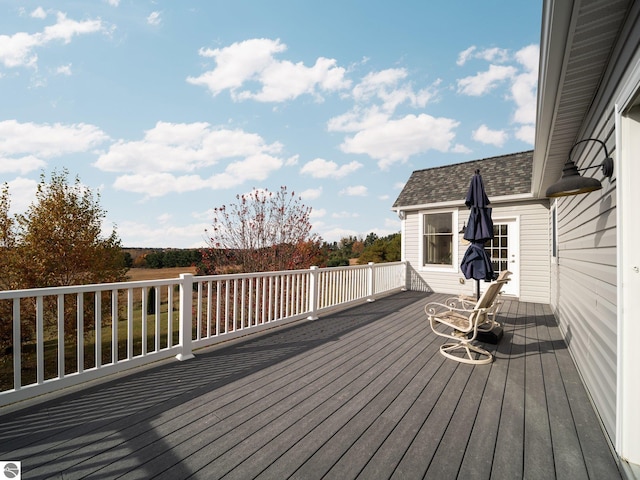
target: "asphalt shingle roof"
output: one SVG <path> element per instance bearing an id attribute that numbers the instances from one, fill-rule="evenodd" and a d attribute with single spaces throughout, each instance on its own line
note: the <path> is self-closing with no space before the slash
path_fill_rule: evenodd
<path id="1" fill-rule="evenodd" d="M 532 169 L 533 150 L 462 163 L 414 171 L 396 200 L 393 206 L 395 208 L 460 200 L 464 200 L 472 177 L 476 169 L 480 170 L 488 198 L 499 196 L 530 193 Z"/>

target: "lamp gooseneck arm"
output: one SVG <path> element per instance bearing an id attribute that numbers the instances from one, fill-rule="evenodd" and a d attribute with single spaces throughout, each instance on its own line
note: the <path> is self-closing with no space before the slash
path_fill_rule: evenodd
<path id="1" fill-rule="evenodd" d="M 608 158 L 609 154 L 605 143 L 602 141 L 598 139 L 592 138 L 587 138 L 589 139 L 584 139 L 579 141 L 574 144 L 570 151 L 568 157 L 570 161 L 573 150 L 580 144 L 589 141 L 594 141 L 600 143 L 604 149 L 605 153 L 605 157 Z"/>
<path id="2" fill-rule="evenodd" d="M 609 178 L 613 175 L 613 160 L 610 158 L 608 150 L 605 143 L 599 139 L 593 138 L 588 138 L 579 141 L 574 144 L 569 152 L 568 161 L 571 161 L 571 156 L 575 147 L 582 143 L 589 141 L 594 141 L 600 143 L 605 152 L 605 160 L 599 165 L 593 165 L 589 167 L 585 167 L 578 170 L 579 172 L 595 168 L 601 168 L 604 175 Z"/>

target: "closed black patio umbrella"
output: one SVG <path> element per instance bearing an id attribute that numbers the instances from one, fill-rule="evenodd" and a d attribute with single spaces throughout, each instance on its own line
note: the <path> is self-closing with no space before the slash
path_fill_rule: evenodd
<path id="1" fill-rule="evenodd" d="M 461 269 L 466 279 L 474 278 L 477 282 L 477 298 L 481 297 L 479 285 L 480 280 L 490 281 L 494 279 L 494 273 L 490 256 L 484 247 L 485 242 L 493 238 L 493 222 L 491 216 L 492 208 L 488 206 L 490 202 L 485 192 L 483 181 L 479 170 L 476 170 L 471 180 L 465 202 L 470 211 L 469 217 L 464 234 L 464 239 L 470 242 L 461 264 Z"/>

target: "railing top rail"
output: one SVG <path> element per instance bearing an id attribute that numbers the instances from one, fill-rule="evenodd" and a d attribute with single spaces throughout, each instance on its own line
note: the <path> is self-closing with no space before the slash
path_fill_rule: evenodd
<path id="1" fill-rule="evenodd" d="M 264 277 L 297 274 L 307 274 L 311 271 L 308 269 L 301 269 L 299 270 L 285 270 L 279 271 L 257 272 L 243 273 L 225 274 L 194 276 L 194 281 L 228 280 L 248 278 Z"/>
<path id="2" fill-rule="evenodd" d="M 100 291 L 123 290 L 131 288 L 138 288 L 158 286 L 171 285 L 180 283 L 180 278 L 167 279 L 135 281 L 93 284 L 34 288 L 30 289 L 10 290 L 0 291 L 0 300 L 7 299 L 46 296 L 54 295 L 83 293 Z"/>
<path id="3" fill-rule="evenodd" d="M 178 284 L 182 282 L 182 278 L 172 278 L 170 279 L 146 280 L 108 283 L 98 284 L 76 285 L 15 290 L 0 291 L 0 300 L 8 299 L 83 293 L 100 291 L 121 290 Z M 199 276 L 193 276 L 193 281 L 199 282 L 206 281 L 230 280 L 248 278 L 303 274 L 308 274 L 313 270 L 307 269 L 292 270 L 215 275 Z M 367 269 L 370 265 L 355 265 L 353 266 L 331 267 L 318 268 L 317 272 L 332 272 L 346 270 L 354 270 Z M 405 262 L 374 263 L 374 268 L 382 268 L 400 265 Z"/>

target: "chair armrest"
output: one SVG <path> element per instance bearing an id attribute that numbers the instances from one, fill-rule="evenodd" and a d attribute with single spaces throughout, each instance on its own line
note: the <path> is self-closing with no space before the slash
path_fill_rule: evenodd
<path id="1" fill-rule="evenodd" d="M 425 305 L 424 309 L 425 313 L 429 316 L 434 316 L 440 313 L 447 312 L 453 310 L 453 307 L 445 304 L 434 302 L 430 302 Z"/>
<path id="2" fill-rule="evenodd" d="M 435 302 L 431 302 L 426 304 L 424 308 L 425 312 L 428 316 L 436 316 L 442 313 L 452 313 L 457 316 L 468 318 L 470 314 L 477 310 L 471 309 L 458 308 L 443 304 Z M 482 311 L 487 309 L 480 309 L 478 311 Z"/>
<path id="3" fill-rule="evenodd" d="M 460 295 L 456 297 L 451 297 L 446 300 L 446 304 L 454 308 L 462 309 L 471 311 L 475 306 L 477 302 L 477 298 L 470 296 L 464 295 Z"/>

